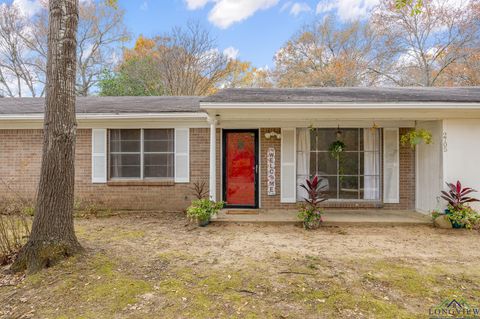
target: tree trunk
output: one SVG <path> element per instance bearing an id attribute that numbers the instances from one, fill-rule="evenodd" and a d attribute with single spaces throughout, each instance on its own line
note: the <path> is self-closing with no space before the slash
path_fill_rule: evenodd
<path id="1" fill-rule="evenodd" d="M 78 0 L 49 0 L 49 21 L 46 100 L 44 123 L 43 152 L 40 178 L 35 213 L 31 235 L 27 243 L 21 250 L 11 269 L 15 271 L 26 270 L 31 273 L 50 266 L 60 260 L 83 251 L 75 235 L 73 217 L 74 189 L 74 165 L 76 134 L 75 99 L 76 49 L 76 36 L 78 21 Z"/>

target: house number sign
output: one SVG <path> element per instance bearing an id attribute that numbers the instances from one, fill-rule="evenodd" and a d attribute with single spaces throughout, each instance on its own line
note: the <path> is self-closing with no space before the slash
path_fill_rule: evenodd
<path id="1" fill-rule="evenodd" d="M 272 196 L 276 195 L 276 190 L 275 192 L 276 187 L 275 174 L 275 149 L 272 147 L 268 149 L 267 154 L 267 194 L 268 196 Z"/>

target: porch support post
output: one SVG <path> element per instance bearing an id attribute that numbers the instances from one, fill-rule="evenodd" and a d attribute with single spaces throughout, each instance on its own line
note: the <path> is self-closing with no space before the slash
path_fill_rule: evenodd
<path id="1" fill-rule="evenodd" d="M 209 182 L 209 196 L 212 201 L 216 201 L 216 129 L 217 121 L 213 118 L 209 117 L 210 129 L 210 163 L 209 167 L 210 171 Z"/>

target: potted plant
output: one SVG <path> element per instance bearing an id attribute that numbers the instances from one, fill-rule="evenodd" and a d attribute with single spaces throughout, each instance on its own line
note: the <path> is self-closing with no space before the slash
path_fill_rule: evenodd
<path id="1" fill-rule="evenodd" d="M 412 130 L 405 134 L 401 136 L 401 142 L 402 146 L 404 146 L 408 144 L 413 148 L 414 148 L 423 141 L 426 144 L 431 144 L 432 142 L 432 134 L 428 131 L 424 129 L 414 129 L 416 130 Z"/>
<path id="2" fill-rule="evenodd" d="M 463 205 L 455 209 L 452 208 L 448 216 L 454 228 L 463 228 L 472 229 L 480 227 L 480 214 L 471 207 L 467 205 Z"/>
<path id="3" fill-rule="evenodd" d="M 470 226 L 472 223 L 476 223 L 478 213 L 473 210 L 467 203 L 476 202 L 480 200 L 466 195 L 468 195 L 477 191 L 471 188 L 467 187 L 462 187 L 461 181 L 457 181 L 456 184 L 452 183 L 446 183 L 449 189 L 448 191 L 442 191 L 441 197 L 447 201 L 449 206 L 445 209 L 445 213 L 449 218 L 452 223 L 453 228 L 462 228 Z"/>
<path id="4" fill-rule="evenodd" d="M 340 156 L 344 151 L 346 147 L 345 143 L 340 140 L 336 140 L 336 141 L 330 144 L 329 147 L 329 153 L 332 158 L 338 160 L 340 159 Z"/>
<path id="5" fill-rule="evenodd" d="M 193 201 L 191 205 L 187 209 L 187 217 L 192 221 L 197 221 L 198 225 L 202 227 L 207 226 L 210 222 L 212 216 L 218 213 L 219 210 L 223 208 L 225 202 L 218 202 L 212 201 L 206 198 L 198 199 Z"/>
<path id="6" fill-rule="evenodd" d="M 323 221 L 322 216 L 323 211 L 320 209 L 319 204 L 327 200 L 324 196 L 322 192 L 324 187 L 320 185 L 320 180 L 317 175 L 312 179 L 307 179 L 304 184 L 299 186 L 306 190 L 308 196 L 304 198 L 305 202 L 301 207 L 298 216 L 302 221 L 304 229 L 315 229 L 319 227 Z"/>

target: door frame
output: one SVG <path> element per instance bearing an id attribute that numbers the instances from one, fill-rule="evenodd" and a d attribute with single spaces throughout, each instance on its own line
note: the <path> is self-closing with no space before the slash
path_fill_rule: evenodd
<path id="1" fill-rule="evenodd" d="M 226 190 L 227 188 L 227 176 L 226 171 L 227 165 L 226 161 L 227 155 L 227 150 L 226 146 L 227 142 L 227 133 L 254 133 L 255 155 L 255 173 L 254 175 L 255 179 L 254 183 L 255 203 L 254 205 L 231 205 L 225 204 L 225 208 L 246 208 L 255 209 L 259 208 L 259 178 L 260 174 L 259 167 L 260 164 L 259 159 L 259 129 L 223 129 L 222 132 L 222 190 L 222 197 L 225 202 L 227 198 Z"/>

